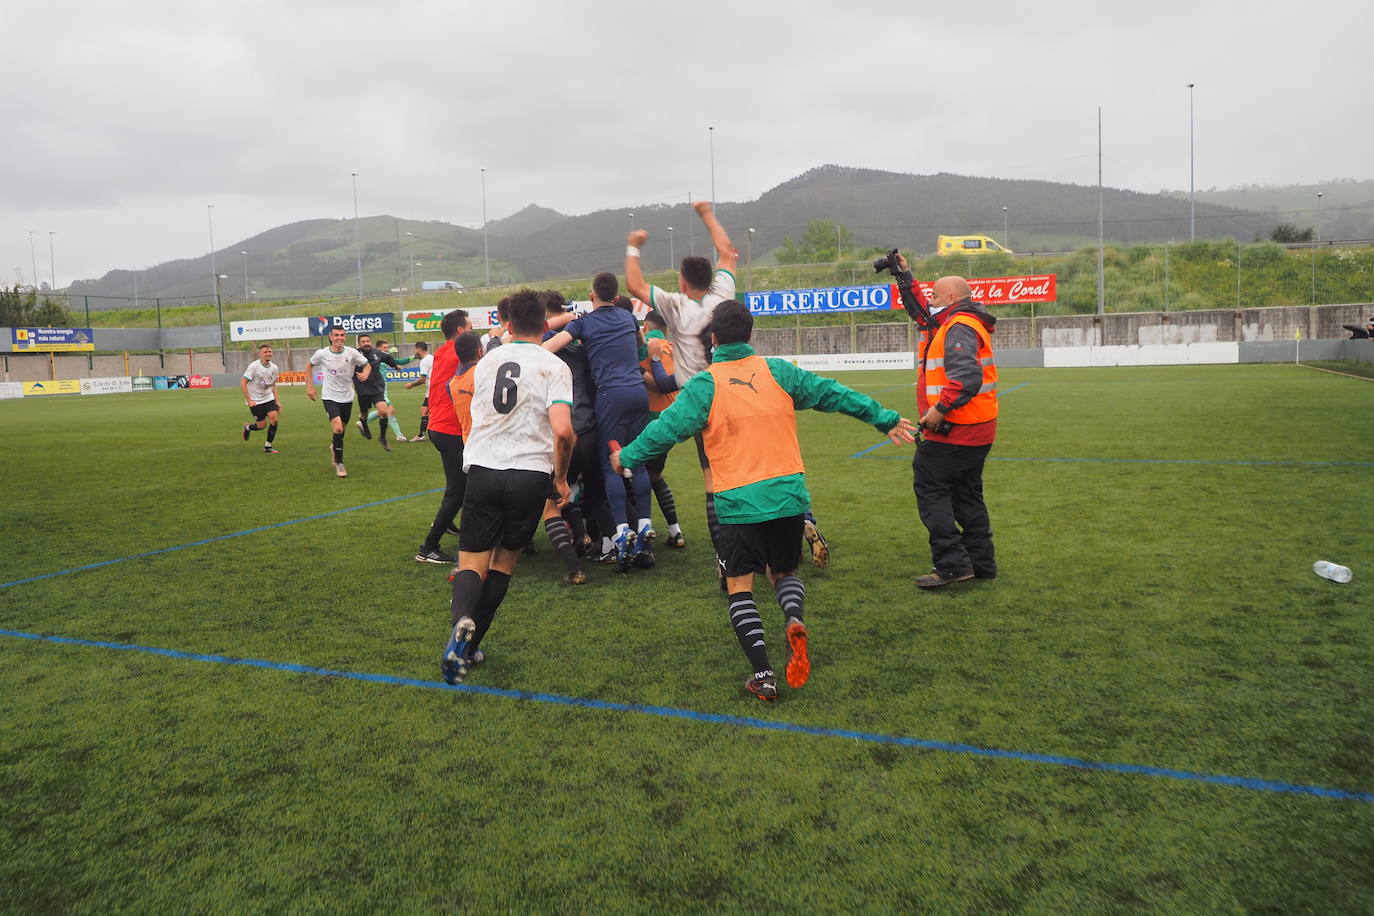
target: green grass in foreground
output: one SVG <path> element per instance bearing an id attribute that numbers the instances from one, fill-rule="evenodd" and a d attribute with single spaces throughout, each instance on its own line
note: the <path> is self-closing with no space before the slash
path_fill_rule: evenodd
<path id="1" fill-rule="evenodd" d="M 1374 805 L 868 743 L 0 637 L 0 908 L 7 911 L 868 910 L 1367 912 L 1374 908 Z M 742 695 L 745 666 L 714 584 L 692 449 L 675 452 L 668 465 L 690 545 L 660 552 L 660 569 L 623 578 L 599 567 L 586 587 L 564 587 L 548 545 L 520 568 L 471 684 L 1374 792 L 1374 623 L 1370 610 L 1374 389 L 1363 381 L 1282 365 L 1005 371 L 1000 434 L 985 481 L 999 546 L 1000 578 L 924 594 L 910 583 L 929 563 L 904 456 L 891 444 L 854 459 L 881 436 L 847 417 L 799 416 L 816 510 L 835 552 L 830 570 L 805 569 L 814 666 L 811 684 L 768 707 Z M 0 457 L 8 492 L 0 583 L 440 487 L 438 458 L 427 443 L 386 453 L 350 433 L 347 481 L 330 477 L 323 410 L 288 392 L 276 457 L 236 436 L 246 413 L 234 392 L 185 392 L 0 402 L 8 442 Z M 445 570 L 410 559 L 438 501 L 429 495 L 0 590 L 0 628 L 434 680 L 448 618 Z M 843 378 L 894 407 L 911 408 L 910 373 L 854 373 Z M 1311 574 L 1319 557 L 1351 565 L 1356 579 L 1342 587 Z M 783 660 L 778 614 L 763 601 L 776 664 Z M 419 418 L 413 391 L 397 399 L 409 434 Z"/>

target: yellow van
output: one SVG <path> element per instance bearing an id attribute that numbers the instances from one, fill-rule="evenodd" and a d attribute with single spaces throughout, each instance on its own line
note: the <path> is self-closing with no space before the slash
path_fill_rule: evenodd
<path id="1" fill-rule="evenodd" d="M 1013 254 L 1012 250 L 1003 247 L 986 235 L 939 235 L 937 243 L 937 254 L 941 256 L 960 255 L 975 255 L 987 253 L 1002 253 Z"/>

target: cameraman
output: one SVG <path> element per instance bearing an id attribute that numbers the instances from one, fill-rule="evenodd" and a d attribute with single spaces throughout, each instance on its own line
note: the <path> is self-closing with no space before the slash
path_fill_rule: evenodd
<path id="1" fill-rule="evenodd" d="M 920 588 L 934 588 L 974 578 L 993 579 L 997 574 L 989 515 L 983 497 L 982 477 L 985 460 L 995 438 L 998 407 L 996 395 L 997 370 L 990 341 L 996 318 L 971 299 L 971 288 L 964 278 L 949 275 L 934 282 L 929 304 L 914 281 L 907 260 L 894 250 L 885 263 L 875 262 L 876 269 L 888 268 L 895 276 L 904 308 L 923 332 L 918 347 L 917 401 L 923 435 L 913 461 L 913 485 L 921 519 L 929 532 L 933 570 L 915 580 Z"/>

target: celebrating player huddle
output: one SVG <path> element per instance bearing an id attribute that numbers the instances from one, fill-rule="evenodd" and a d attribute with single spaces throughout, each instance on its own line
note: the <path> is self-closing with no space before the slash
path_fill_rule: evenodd
<path id="1" fill-rule="evenodd" d="M 758 356 L 750 346 L 752 316 L 734 297 L 736 252 L 708 202 L 695 204 L 716 249 L 717 263 L 692 255 L 681 262 L 677 292 L 648 284 L 638 262 L 645 231 L 628 234 L 624 285 L 650 309 L 642 331 L 615 275 L 602 272 L 591 285 L 592 310 L 574 315 L 560 293 L 523 290 L 496 304 L 500 325 L 482 340 L 471 331 L 466 312 L 452 309 L 440 321 L 444 340 L 434 351 L 417 343 L 421 378 L 406 384 L 427 386 L 417 441 L 429 440 L 439 454 L 447 486 L 433 521 L 414 558 L 422 563 L 451 564 L 450 629 L 440 662 L 444 681 L 457 685 L 487 656 L 481 647 L 509 590 L 518 560 L 531 546 L 541 521 L 574 586 L 586 582 L 583 560 L 613 563 L 619 573 L 656 568 L 651 503 L 657 498 L 668 530 L 663 542 L 679 549 L 686 544 L 664 468 L 668 450 L 693 438 L 704 479 L 706 520 L 731 624 L 750 668 L 744 690 L 763 702 L 780 695 L 753 586 L 756 575 L 766 576 L 781 611 L 787 650 L 784 681 L 795 690 L 808 682 L 811 668 L 803 581 L 797 576 L 805 540 L 818 567 L 828 562 L 828 550 L 811 513 L 794 413 L 802 409 L 845 413 L 872 425 L 898 443 L 914 442 L 912 423 L 868 397 L 782 360 Z M 403 442 L 381 368 L 404 362 L 364 333 L 351 348 L 342 329 L 334 328 L 328 345 L 311 355 L 305 393 L 324 406 L 333 433 L 329 459 L 338 477 L 345 477 L 344 438 L 357 394 L 360 434 L 372 439 L 369 419 L 378 419 L 377 438 L 387 452 L 389 428 Z M 243 439 L 266 426 L 265 452 L 274 453 L 279 406 L 271 347 L 263 346 L 240 385 L 255 422 L 243 426 Z M 448 533 L 458 537 L 456 555 L 445 553 L 439 541 Z"/>

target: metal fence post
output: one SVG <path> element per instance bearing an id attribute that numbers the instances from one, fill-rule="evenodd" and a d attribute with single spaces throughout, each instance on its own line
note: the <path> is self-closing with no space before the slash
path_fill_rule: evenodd
<path id="1" fill-rule="evenodd" d="M 85 309 L 85 320 L 87 328 L 91 328 L 89 295 L 83 296 Z M 93 351 L 88 351 L 88 375 L 93 372 Z M 92 331 L 92 340 L 94 335 Z"/>
<path id="2" fill-rule="evenodd" d="M 159 363 L 160 367 L 165 369 L 165 356 L 162 321 L 160 297 L 155 298 L 158 334 L 158 349 Z"/>

